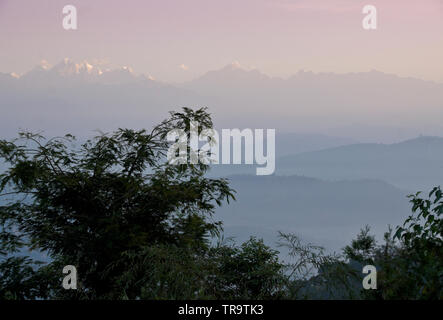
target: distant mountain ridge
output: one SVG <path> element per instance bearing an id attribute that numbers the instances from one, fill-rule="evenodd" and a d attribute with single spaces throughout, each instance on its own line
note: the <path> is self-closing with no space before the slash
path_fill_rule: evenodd
<path id="1" fill-rule="evenodd" d="M 284 89 L 298 85 L 314 84 L 321 87 L 333 83 L 330 81 L 339 81 L 343 84 L 351 84 L 357 82 L 376 85 L 378 80 L 386 83 L 396 81 L 400 81 L 404 84 L 422 84 L 426 83 L 429 86 L 443 86 L 443 83 L 439 83 L 410 77 L 403 77 L 375 70 L 358 72 L 341 73 L 323 72 L 314 72 L 301 70 L 294 74 L 286 78 L 278 77 L 272 77 L 263 73 L 257 69 L 246 69 L 235 63 L 233 63 L 219 69 L 210 71 L 193 80 L 184 83 L 183 86 L 190 88 L 201 90 L 212 90 L 211 86 L 217 86 L 223 89 L 234 89 L 240 87 L 246 88 L 254 86 L 261 87 L 265 87 L 269 89 L 283 88 Z"/>
<path id="2" fill-rule="evenodd" d="M 21 76 L 0 74 L 0 89 L 1 103 L 4 114 L 0 127 L 9 130 L 20 128 L 33 128 L 37 123 L 46 128 L 55 125 L 72 130 L 78 128 L 82 131 L 98 129 L 105 130 L 121 126 L 146 127 L 166 117 L 168 111 L 184 107 L 197 107 L 206 106 L 214 116 L 215 123 L 224 128 L 272 128 L 287 132 L 306 132 L 331 136 L 339 136 L 358 141 L 396 141 L 422 133 L 428 135 L 443 135 L 443 129 L 439 122 L 443 117 L 443 84 L 391 75 L 376 71 L 344 74 L 300 72 L 286 79 L 271 77 L 255 69 L 246 69 L 237 64 L 232 64 L 218 70 L 211 71 L 192 81 L 173 85 L 156 80 L 148 75 L 138 74 L 128 67 L 108 68 L 96 63 L 86 61 L 76 62 L 70 59 L 65 59 L 54 66 L 44 63 Z M 376 129 L 363 132 L 364 124 L 370 128 L 387 127 L 380 135 Z M 54 121 L 48 122 L 48 114 L 61 115 Z M 399 135 L 397 127 L 407 128 L 407 132 Z"/>
<path id="3" fill-rule="evenodd" d="M 277 160 L 276 170 L 278 174 L 296 174 L 333 180 L 344 179 L 362 179 L 367 178 L 383 180 L 395 185 L 414 190 L 422 189 L 427 190 L 434 186 L 443 184 L 443 138 L 424 136 L 393 144 L 354 144 L 294 155 L 284 156 Z"/>
<path id="4" fill-rule="evenodd" d="M 414 78 L 406 78 L 374 70 L 367 72 L 335 73 L 317 73 L 302 70 L 286 78 L 276 77 L 272 77 L 262 72 L 255 68 L 244 68 L 238 62 L 234 62 L 216 70 L 212 70 L 207 72 L 193 80 L 185 82 L 179 86 L 194 88 L 200 86 L 208 88 L 209 85 L 224 86 L 221 88 L 231 88 L 241 86 L 247 87 L 248 86 L 261 85 L 269 88 L 286 84 L 291 85 L 303 83 L 314 82 L 319 85 L 334 79 L 335 80 L 340 79 L 345 82 L 349 80 L 354 81 L 370 81 L 371 77 L 376 76 L 380 79 L 384 78 L 385 81 L 400 80 L 404 82 L 415 83 L 426 83 L 430 86 L 443 86 L 443 84 Z M 79 77 L 85 80 L 99 79 L 113 73 L 120 73 L 122 76 L 121 81 L 138 78 L 156 81 L 150 74 L 136 74 L 132 68 L 128 66 L 122 66 L 114 68 L 85 60 L 79 61 L 75 61 L 70 58 L 65 58 L 53 66 L 45 60 L 31 70 L 20 76 L 14 73 L 8 74 L 0 72 L 0 75 L 10 78 L 21 79 L 33 77 L 36 74 L 57 75 L 64 78 L 75 77 Z"/>

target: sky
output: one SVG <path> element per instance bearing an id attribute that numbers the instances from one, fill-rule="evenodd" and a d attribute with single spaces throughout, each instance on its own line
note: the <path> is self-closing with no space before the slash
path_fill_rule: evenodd
<path id="1" fill-rule="evenodd" d="M 0 72 L 25 73 L 43 60 L 55 64 L 67 56 L 77 61 L 86 60 L 106 64 L 130 66 L 138 73 L 148 74 L 161 81 L 180 82 L 195 78 L 209 70 L 218 69 L 235 61 L 247 68 L 256 68 L 272 76 L 287 77 L 301 70 L 319 72 L 334 72 L 339 73 L 369 71 L 374 69 L 403 76 L 443 82 L 443 0 L 204 0 L 93 0 L 0 0 Z M 64 30 L 62 26 L 63 15 L 62 8 L 69 4 L 76 6 L 78 13 L 78 30 Z M 362 28 L 363 7 L 368 4 L 376 6 L 378 15 L 378 29 L 369 31 Z"/>

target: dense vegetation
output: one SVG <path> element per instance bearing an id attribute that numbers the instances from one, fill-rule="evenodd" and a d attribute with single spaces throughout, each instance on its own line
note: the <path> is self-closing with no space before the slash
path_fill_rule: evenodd
<path id="1" fill-rule="evenodd" d="M 18 140 L 0 142 L 0 157 L 7 167 L 0 176 L 1 205 L 0 210 L 0 299 L 311 299 L 441 299 L 443 279 L 442 222 L 443 194 L 438 186 L 424 199 L 418 194 L 411 196 L 413 214 L 404 225 L 386 233 L 384 243 L 378 246 L 368 227 L 364 228 L 353 242 L 339 254 L 326 254 L 323 248 L 303 242 L 292 234 L 280 234 L 280 246 L 286 248 L 290 261 L 284 262 L 279 259 L 278 252 L 265 245 L 262 240 L 253 238 L 239 245 L 223 238 L 222 224 L 213 217 L 215 207 L 234 199 L 234 192 L 225 179 L 211 179 L 205 176 L 210 166 L 203 164 L 189 164 L 171 165 L 165 160 L 169 145 L 165 137 L 171 129 L 184 129 L 189 136 L 189 121 L 199 121 L 201 130 L 212 128 L 212 121 L 205 109 L 186 109 L 174 113 L 150 132 L 121 129 L 111 134 L 102 134 L 80 145 L 71 135 L 48 140 L 37 134 L 21 133 Z M 374 264 L 378 271 L 378 290 L 362 290 L 362 265 Z M 62 269 L 66 265 L 76 265 L 80 284 L 78 290 L 64 290 L 61 285 L 63 276 Z M 47 263 L 38 262 L 35 256 L 48 255 Z"/>

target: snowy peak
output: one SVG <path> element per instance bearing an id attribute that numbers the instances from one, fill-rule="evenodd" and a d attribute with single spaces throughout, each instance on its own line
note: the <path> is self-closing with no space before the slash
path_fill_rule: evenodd
<path id="1" fill-rule="evenodd" d="M 155 81 L 153 77 L 149 75 L 136 75 L 131 67 L 127 66 L 123 66 L 115 68 L 110 68 L 101 63 L 93 63 L 86 60 L 77 62 L 69 58 L 64 58 L 63 60 L 53 66 L 45 60 L 41 61 L 40 64 L 19 78 L 26 82 L 32 82 L 37 81 L 41 84 L 56 84 L 61 81 L 79 83 L 85 82 L 90 83 L 111 84 L 134 83 L 138 82 L 151 83 Z"/>
<path id="2" fill-rule="evenodd" d="M 69 58 L 65 58 L 65 59 L 53 67 L 50 71 L 66 77 L 67 76 L 80 75 L 84 74 L 93 75 L 99 75 L 103 73 L 100 68 L 89 63 L 86 60 L 79 63 L 76 63 Z"/>

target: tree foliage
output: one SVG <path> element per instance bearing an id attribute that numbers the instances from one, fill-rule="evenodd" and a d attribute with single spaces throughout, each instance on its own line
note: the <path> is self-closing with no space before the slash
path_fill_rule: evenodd
<path id="1" fill-rule="evenodd" d="M 205 176 L 209 166 L 202 164 L 190 164 L 172 165 L 166 161 L 166 154 L 170 145 L 165 136 L 172 130 L 181 129 L 189 133 L 189 121 L 198 121 L 201 130 L 212 128 L 212 121 L 205 109 L 196 110 L 184 109 L 184 112 L 172 112 L 169 119 L 164 121 L 151 131 L 122 129 L 110 134 L 102 134 L 79 145 L 71 134 L 47 140 L 41 134 L 21 133 L 19 138 L 13 141 L 0 141 L 0 156 L 7 165 L 7 169 L 0 177 L 1 196 L 8 203 L 0 207 L 1 234 L 3 254 L 24 246 L 47 252 L 53 262 L 64 261 L 76 266 L 80 276 L 82 292 L 91 298 L 98 298 L 109 293 L 112 287 L 109 279 L 101 276 L 111 263 L 121 258 L 123 253 L 140 249 L 149 245 L 172 244 L 178 247 L 207 247 L 208 236 L 217 234 L 222 226 L 211 218 L 215 206 L 234 198 L 233 192 L 226 179 L 210 179 Z M 110 278 L 125 270 L 114 270 Z"/>
<path id="2" fill-rule="evenodd" d="M 381 246 L 377 244 L 374 237 L 369 234 L 369 228 L 363 229 L 351 246 L 347 246 L 344 251 L 349 259 L 358 262 L 362 265 L 371 264 L 377 267 L 378 289 L 369 291 L 362 291 L 362 297 L 370 299 L 443 299 L 443 224 L 442 220 L 443 204 L 443 196 L 440 187 L 435 187 L 429 194 L 428 198 L 420 198 L 420 192 L 409 196 L 413 214 L 407 218 L 402 226 L 397 227 L 394 235 L 390 227 L 384 238 L 384 242 Z"/>

